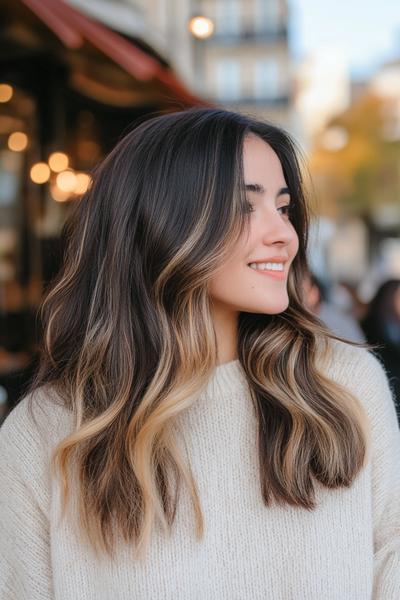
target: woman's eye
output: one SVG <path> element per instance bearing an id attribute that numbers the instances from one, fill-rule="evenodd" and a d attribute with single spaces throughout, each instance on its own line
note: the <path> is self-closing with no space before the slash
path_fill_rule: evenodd
<path id="1" fill-rule="evenodd" d="M 282 214 L 287 217 L 289 217 L 291 216 L 292 208 L 290 204 L 279 207 L 278 210 L 284 211 L 283 212 Z"/>

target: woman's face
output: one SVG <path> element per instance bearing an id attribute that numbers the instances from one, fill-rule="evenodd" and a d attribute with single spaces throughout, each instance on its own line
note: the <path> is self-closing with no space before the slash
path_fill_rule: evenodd
<path id="1" fill-rule="evenodd" d="M 275 152 L 260 138 L 254 135 L 245 138 L 243 160 L 244 176 L 250 213 L 249 229 L 242 233 L 238 243 L 233 247 L 229 257 L 211 279 L 209 289 L 213 307 L 219 311 L 276 314 L 285 310 L 288 306 L 287 279 L 290 266 L 298 250 L 299 243 L 297 234 L 289 218 L 289 210 L 290 198 L 280 162 Z"/>

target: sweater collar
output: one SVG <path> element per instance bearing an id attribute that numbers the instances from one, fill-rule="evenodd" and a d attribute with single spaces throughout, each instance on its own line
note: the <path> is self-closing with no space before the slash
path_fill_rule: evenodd
<path id="1" fill-rule="evenodd" d="M 227 395 L 238 394 L 242 395 L 248 391 L 248 384 L 242 367 L 238 358 L 234 360 L 216 366 L 211 376 L 207 385 L 206 392 L 207 396 L 213 397 L 217 396 L 221 397 Z"/>

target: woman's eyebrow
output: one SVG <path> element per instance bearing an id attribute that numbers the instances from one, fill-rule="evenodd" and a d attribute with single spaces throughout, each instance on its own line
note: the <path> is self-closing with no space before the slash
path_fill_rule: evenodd
<path id="1" fill-rule="evenodd" d="M 245 190 L 260 194 L 264 194 L 265 193 L 265 189 L 262 185 L 258 184 L 245 184 Z"/>
<path id="2" fill-rule="evenodd" d="M 266 191 L 264 187 L 260 184 L 254 183 L 248 183 L 250 184 L 245 184 L 245 190 L 259 194 L 264 194 Z M 288 187 L 283 187 L 277 192 L 276 197 L 283 195 L 289 194 L 290 196 L 290 192 Z"/>

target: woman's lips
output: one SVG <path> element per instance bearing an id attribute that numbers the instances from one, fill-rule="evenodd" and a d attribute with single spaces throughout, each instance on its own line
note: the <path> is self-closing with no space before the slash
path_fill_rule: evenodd
<path id="1" fill-rule="evenodd" d="M 284 268 L 284 271 L 276 271 L 265 269 L 264 270 L 258 269 L 253 269 L 249 267 L 252 271 L 253 273 L 258 274 L 263 276 L 267 276 L 280 280 L 285 280 L 286 278 L 286 273 Z"/>

